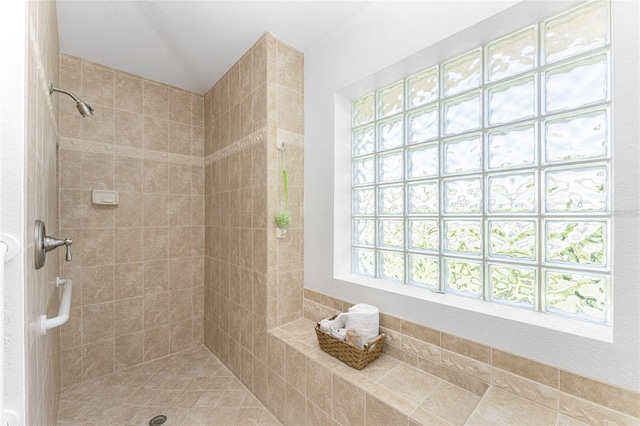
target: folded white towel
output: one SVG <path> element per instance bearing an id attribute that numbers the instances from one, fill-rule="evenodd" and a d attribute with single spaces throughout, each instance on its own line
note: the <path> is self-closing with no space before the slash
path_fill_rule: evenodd
<path id="1" fill-rule="evenodd" d="M 356 330 L 360 338 L 360 348 L 362 348 L 365 344 L 379 335 L 379 311 L 377 307 L 366 304 L 356 304 L 350 308 L 347 317 L 346 328 Z"/>
<path id="2" fill-rule="evenodd" d="M 345 328 L 345 327 L 347 320 L 348 314 L 346 313 L 341 313 L 331 322 L 331 327 L 337 329 Z"/>
<path id="3" fill-rule="evenodd" d="M 330 334 L 331 334 L 331 321 L 327 319 L 325 319 L 320 322 L 320 330 L 325 333 Z"/>
<path id="4" fill-rule="evenodd" d="M 332 328 L 331 331 L 331 335 L 339 340 L 343 341 L 347 338 L 346 337 L 347 332 L 345 328 L 335 329 L 337 328 Z"/>

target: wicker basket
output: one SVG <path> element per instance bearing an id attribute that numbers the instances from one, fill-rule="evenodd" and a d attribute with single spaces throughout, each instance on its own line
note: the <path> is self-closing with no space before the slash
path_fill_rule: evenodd
<path id="1" fill-rule="evenodd" d="M 320 325 L 318 322 L 315 328 L 320 348 L 324 351 L 337 358 L 348 365 L 356 369 L 360 370 L 378 358 L 383 348 L 384 342 L 386 335 L 382 333 L 372 340 L 365 344 L 363 349 L 357 348 L 343 341 L 341 341 L 326 333 L 320 330 Z M 328 319 L 333 320 L 337 316 L 334 316 Z"/>

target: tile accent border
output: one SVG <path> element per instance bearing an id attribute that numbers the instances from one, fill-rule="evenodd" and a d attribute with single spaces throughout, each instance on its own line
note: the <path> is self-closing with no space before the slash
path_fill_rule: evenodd
<path id="1" fill-rule="evenodd" d="M 149 160 L 160 161 L 179 164 L 203 166 L 205 161 L 201 156 L 186 155 L 157 151 L 140 148 L 136 148 L 118 145 L 67 138 L 61 138 L 60 141 L 59 149 L 76 151 L 88 153 L 112 155 Z"/>
<path id="2" fill-rule="evenodd" d="M 207 156 L 204 160 L 204 165 L 209 165 L 220 160 L 250 147 L 256 144 L 264 142 L 266 139 L 266 128 L 262 128 L 251 134 Z"/>
<path id="3" fill-rule="evenodd" d="M 561 369 L 436 330 L 382 313 L 380 317 L 380 327 L 389 336 L 384 352 L 389 355 L 477 394 L 482 395 L 491 384 L 504 390 L 548 407 L 559 407 L 559 411 L 582 421 L 600 421 L 607 418 L 617 422 L 622 418 L 637 424 L 640 420 L 640 394 L 568 372 Z M 304 317 L 316 321 L 346 310 L 353 304 L 304 288 Z M 589 418 L 588 412 L 599 413 L 595 418 Z M 428 355 L 423 351 L 424 345 L 430 345 Z"/>

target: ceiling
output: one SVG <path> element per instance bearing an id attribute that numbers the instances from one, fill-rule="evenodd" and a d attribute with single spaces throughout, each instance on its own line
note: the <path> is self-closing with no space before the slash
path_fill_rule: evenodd
<path id="1" fill-rule="evenodd" d="M 267 31 L 279 39 L 304 52 L 312 45 L 330 34 L 370 5 L 371 1 L 115 1 L 72 1 L 58 0 L 57 6 L 60 46 L 62 52 L 104 65 L 198 93 L 203 94 Z"/>

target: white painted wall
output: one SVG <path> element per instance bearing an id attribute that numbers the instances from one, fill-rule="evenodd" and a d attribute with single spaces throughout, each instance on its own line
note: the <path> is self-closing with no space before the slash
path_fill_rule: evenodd
<path id="1" fill-rule="evenodd" d="M 5 307 L 4 330 L 4 345 L 5 355 L 2 374 L 5 393 L 5 408 L 18 412 L 19 422 L 12 418 L 10 425 L 23 424 L 25 418 L 24 349 L 24 253 L 24 155 L 25 149 L 24 124 L 26 10 L 25 2 L 3 2 L 0 6 L 0 51 L 2 55 L 0 62 L 0 231 L 16 238 L 20 244 L 19 254 L 5 265 L 5 279 L 4 300 L 0 301 Z"/>
<path id="2" fill-rule="evenodd" d="M 371 303 L 380 307 L 383 312 L 577 373 L 632 390 L 640 391 L 640 206 L 639 91 L 638 76 L 639 63 L 638 2 L 613 0 L 614 90 L 614 188 L 614 268 L 613 291 L 614 307 L 612 328 L 594 338 L 580 334 L 567 333 L 555 327 L 500 318 L 500 307 L 488 307 L 484 312 L 461 309 L 439 301 L 436 296 L 416 297 L 336 279 L 334 275 L 334 228 L 341 225 L 334 221 L 334 210 L 341 210 L 345 206 L 334 203 L 334 187 L 351 178 L 347 171 L 336 176 L 334 166 L 336 118 L 345 112 L 336 110 L 336 93 L 436 43 L 508 8 L 529 8 L 535 3 L 546 8 L 559 7 L 542 1 L 529 3 L 514 1 L 460 1 L 374 2 L 356 17 L 325 39 L 320 40 L 305 52 L 306 74 L 305 199 L 305 288 L 353 302 Z M 513 21 L 497 19 L 493 29 L 505 23 Z M 369 79 L 375 86 L 377 77 Z"/>

